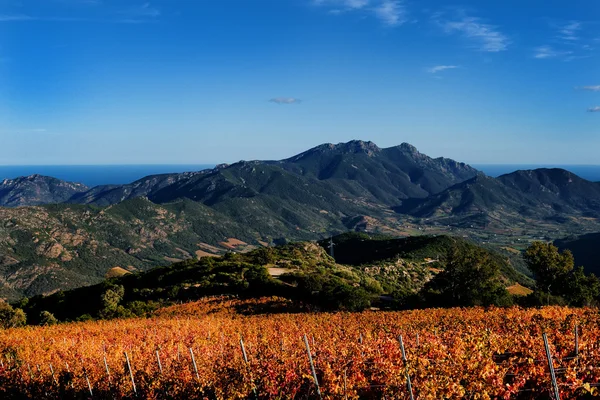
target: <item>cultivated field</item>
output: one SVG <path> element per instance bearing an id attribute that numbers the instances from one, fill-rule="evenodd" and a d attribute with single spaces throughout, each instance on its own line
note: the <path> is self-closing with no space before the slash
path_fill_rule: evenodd
<path id="1" fill-rule="evenodd" d="M 551 398 L 552 383 L 542 335 L 546 331 L 561 399 L 595 397 L 600 379 L 600 319 L 596 309 L 545 308 L 541 309 L 462 309 L 322 314 L 269 314 L 244 316 L 239 311 L 287 304 L 285 300 L 274 299 L 246 302 L 219 298 L 164 309 L 154 318 L 78 323 L 0 331 L 0 398 L 118 398 L 296 399 L 319 398 L 315 374 L 322 398 L 409 399 L 408 374 L 415 399 L 467 398 L 474 399 Z M 402 334 L 407 362 L 403 358 L 399 338 Z M 308 343 L 314 365 L 313 375 L 307 350 Z"/>

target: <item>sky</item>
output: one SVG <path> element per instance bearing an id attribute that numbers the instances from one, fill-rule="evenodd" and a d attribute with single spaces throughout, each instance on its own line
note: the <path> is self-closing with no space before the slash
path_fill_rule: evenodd
<path id="1" fill-rule="evenodd" d="M 456 2 L 435 0 L 85 0 L 0 0 L 0 165 L 129 164 L 203 164 L 289 157 L 316 145 L 362 139 L 387 148 L 407 141 L 429 156 L 443 156 L 470 163 L 600 164 L 600 3 L 594 0 L 468 0 Z"/>

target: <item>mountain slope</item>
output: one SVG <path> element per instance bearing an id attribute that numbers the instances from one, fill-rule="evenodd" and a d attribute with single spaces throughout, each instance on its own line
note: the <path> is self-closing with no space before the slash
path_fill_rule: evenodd
<path id="1" fill-rule="evenodd" d="M 576 266 L 583 266 L 586 272 L 595 274 L 596 276 L 600 276 L 600 233 L 592 233 L 579 236 L 566 238 L 557 240 L 553 243 L 562 251 L 565 250 L 570 250 L 573 254 Z"/>
<path id="2" fill-rule="evenodd" d="M 527 218 L 542 221 L 549 219 L 563 220 L 573 216 L 589 217 L 596 218 L 600 217 L 600 185 L 580 178 L 566 170 L 558 169 L 538 169 L 540 170 L 518 171 L 495 179 L 482 174 L 474 178 L 453 186 L 437 194 L 432 195 L 424 199 L 410 199 L 403 202 L 401 206 L 394 208 L 398 212 L 422 218 L 458 217 L 472 215 L 483 215 L 505 218 L 506 224 L 514 220 Z"/>
<path id="3" fill-rule="evenodd" d="M 508 187 L 496 179 L 481 174 L 476 177 L 453 186 L 439 193 L 424 199 L 409 199 L 395 210 L 400 213 L 407 214 L 419 217 L 441 217 L 461 215 L 472 213 L 489 213 L 499 210 L 505 213 L 523 213 L 536 203 L 524 194 Z"/>
<path id="4" fill-rule="evenodd" d="M 76 194 L 89 190 L 89 188 L 82 184 L 63 181 L 55 178 L 38 175 L 33 175 L 26 177 L 21 177 L 14 179 L 6 179 L 0 182 L 0 206 L 7 207 L 28 206 L 53 203 L 61 203 L 66 201 Z"/>
<path id="5" fill-rule="evenodd" d="M 342 205 L 340 198 L 351 199 L 356 203 L 381 203 L 386 206 L 397 205 L 400 199 L 411 197 L 425 197 L 476 175 L 477 171 L 467 165 L 443 158 L 433 159 L 422 154 L 410 145 L 406 144 L 382 150 L 370 142 L 352 141 L 347 143 L 321 145 L 289 159 L 278 161 L 243 161 L 230 165 L 222 165 L 213 169 L 194 173 L 161 175 L 146 177 L 128 185 L 96 187 L 85 193 L 74 196 L 69 202 L 84 204 L 109 205 L 128 199 L 143 196 L 156 203 L 164 203 L 185 197 L 212 206 L 232 199 L 251 198 L 261 195 L 269 195 L 284 201 L 295 199 L 302 203 L 319 205 L 333 201 L 338 205 Z"/>
<path id="6" fill-rule="evenodd" d="M 538 169 L 518 171 L 496 178 L 506 186 L 521 192 L 537 202 L 539 206 L 559 212 L 568 213 L 583 213 L 596 217 L 600 217 L 600 184 L 583 179 L 572 173 L 563 169 Z"/>

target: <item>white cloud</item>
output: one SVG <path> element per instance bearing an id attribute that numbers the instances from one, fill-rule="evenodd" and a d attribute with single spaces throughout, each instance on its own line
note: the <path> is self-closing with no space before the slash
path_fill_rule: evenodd
<path id="1" fill-rule="evenodd" d="M 376 7 L 373 11 L 376 17 L 380 19 L 385 25 L 391 26 L 395 26 L 400 25 L 406 22 L 406 18 L 407 12 L 401 1 L 397 0 L 384 0 L 380 5 Z"/>
<path id="2" fill-rule="evenodd" d="M 278 98 L 273 98 L 268 101 L 270 102 L 282 105 L 293 104 L 297 104 L 301 103 L 301 100 L 296 98 L 290 97 L 291 98 L 281 97 L 276 97 Z"/>
<path id="3" fill-rule="evenodd" d="M 592 107 L 588 109 L 588 112 L 600 112 L 600 106 L 594 106 L 596 107 Z"/>
<path id="4" fill-rule="evenodd" d="M 570 41 L 574 41 L 579 39 L 577 33 L 581 30 L 582 26 L 581 22 L 577 21 L 572 21 L 567 24 L 563 26 L 559 29 L 560 37 L 562 39 Z"/>
<path id="5" fill-rule="evenodd" d="M 48 132 L 48 130 L 44 128 L 36 128 L 32 129 L 28 129 L 0 130 L 0 133 L 15 134 L 27 134 L 44 133 Z"/>
<path id="6" fill-rule="evenodd" d="M 427 72 L 434 74 L 450 69 L 454 69 L 459 68 L 459 66 L 453 65 L 438 65 L 440 66 L 435 66 L 427 69 Z"/>
<path id="7" fill-rule="evenodd" d="M 314 0 L 314 4 L 318 6 L 333 7 L 335 8 L 329 12 L 336 13 L 340 13 L 345 11 L 358 10 L 363 8 L 369 5 L 370 0 Z"/>
<path id="8" fill-rule="evenodd" d="M 161 15 L 161 11 L 154 7 L 149 3 L 144 3 L 144 4 L 134 7 L 128 9 L 123 12 L 123 14 L 126 14 L 132 17 L 143 18 L 155 18 Z"/>
<path id="9" fill-rule="evenodd" d="M 406 8 L 403 3 L 403 0 L 313 0 L 314 5 L 330 8 L 328 12 L 334 15 L 339 15 L 350 12 L 360 12 L 366 15 L 370 15 L 380 20 L 384 25 L 392 27 L 401 25 L 406 22 L 408 13 Z"/>
<path id="10" fill-rule="evenodd" d="M 576 89 L 585 90 L 599 92 L 600 92 L 600 85 L 594 85 L 590 86 L 585 86 L 579 87 Z"/>
<path id="11" fill-rule="evenodd" d="M 494 26 L 489 24 L 483 23 L 480 18 L 467 16 L 463 15 L 460 19 L 456 20 L 437 21 L 448 34 L 458 33 L 476 43 L 477 48 L 481 51 L 490 52 L 498 52 L 507 50 L 509 43 L 509 39 Z"/>
<path id="12" fill-rule="evenodd" d="M 26 15 L 16 14 L 18 15 L 12 15 L 8 14 L 10 15 L 0 15 L 0 22 L 4 22 L 25 21 L 29 21 L 34 19 L 33 17 Z"/>
<path id="13" fill-rule="evenodd" d="M 557 50 L 550 46 L 546 46 L 542 46 L 538 47 L 534 50 L 534 58 L 539 59 L 545 59 L 554 58 L 572 55 L 572 51 L 561 51 Z"/>

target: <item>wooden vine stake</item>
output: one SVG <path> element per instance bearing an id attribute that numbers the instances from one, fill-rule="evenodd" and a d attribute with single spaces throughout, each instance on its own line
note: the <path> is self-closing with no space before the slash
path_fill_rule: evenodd
<path id="1" fill-rule="evenodd" d="M 132 384 L 134 394 L 137 395 L 137 391 L 136 387 L 132 370 L 131 365 L 127 352 L 124 352 L 124 353 L 126 360 L 126 364 L 128 368 L 129 373 Z"/>
<path id="2" fill-rule="evenodd" d="M 196 362 L 192 348 L 190 346 L 189 350 L 191 357 L 192 363 L 193 365 L 196 378 L 198 381 L 200 380 L 198 371 Z"/>
<path id="3" fill-rule="evenodd" d="M 553 387 L 554 397 L 555 400 L 560 400 L 559 390 L 558 387 L 554 368 L 553 363 L 552 356 L 550 350 L 546 333 L 543 333 L 543 337 L 546 355 L 547 357 L 550 373 Z"/>
<path id="4" fill-rule="evenodd" d="M 159 351 L 157 348 L 156 353 L 156 357 L 159 370 L 159 374 L 162 375 L 163 373 L 163 371 L 161 362 L 160 358 Z"/>
<path id="5" fill-rule="evenodd" d="M 306 333 L 304 336 L 304 340 L 306 348 L 308 355 L 309 361 L 311 368 L 313 376 L 319 398 L 322 399 L 322 397 L 314 365 L 310 348 L 307 336 L 306 337 Z"/>
<path id="6" fill-rule="evenodd" d="M 240 343 L 241 349 L 245 363 L 249 366 L 249 362 L 246 351 L 244 343 L 243 338 L 240 338 Z M 250 375 L 253 392 L 255 399 L 257 399 L 258 398 L 255 385 L 253 379 L 251 369 L 250 371 Z"/>
<path id="7" fill-rule="evenodd" d="M 70 386 L 73 390 L 74 386 L 73 379 L 73 375 L 71 373 L 69 365 L 66 361 L 65 363 L 66 369 L 68 373 L 70 384 Z"/>
<path id="8" fill-rule="evenodd" d="M 408 369 L 408 364 L 406 356 L 404 344 L 402 335 L 400 335 L 399 337 L 400 347 L 401 345 L 402 360 L 404 364 L 406 371 L 407 387 L 410 397 L 411 400 L 414 400 L 414 396 L 412 386 Z"/>
<path id="9" fill-rule="evenodd" d="M 55 384 L 58 385 L 58 381 L 57 381 L 55 376 L 53 367 L 51 363 L 49 363 L 49 365 L 51 373 L 52 378 Z"/>
<path id="10" fill-rule="evenodd" d="M 111 381 L 111 376 L 107 361 L 106 356 L 106 354 L 103 355 L 103 360 L 107 377 L 109 382 Z"/>
<path id="11" fill-rule="evenodd" d="M 91 384 L 85 366 L 83 359 L 81 360 L 83 369 L 84 377 L 85 377 L 89 392 L 91 397 L 93 397 L 93 393 Z"/>
<path id="12" fill-rule="evenodd" d="M 344 370 L 344 382 L 343 380 L 344 386 L 344 399 L 346 400 L 348 399 L 347 394 L 347 372 L 348 371 Z"/>
<path id="13" fill-rule="evenodd" d="M 579 326 L 575 325 L 574 332 L 575 342 L 575 346 L 574 353 L 575 357 L 578 357 L 579 355 L 579 338 L 578 327 Z"/>

